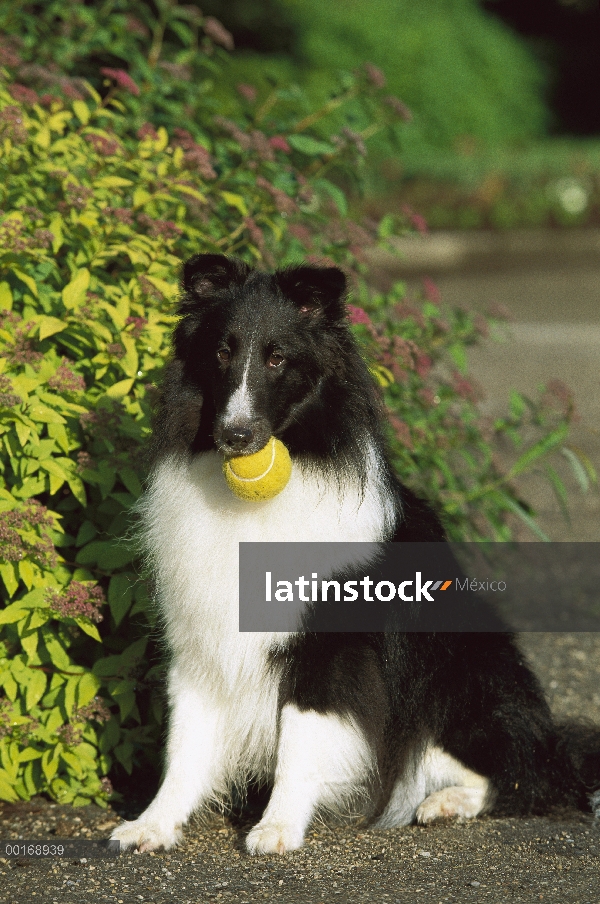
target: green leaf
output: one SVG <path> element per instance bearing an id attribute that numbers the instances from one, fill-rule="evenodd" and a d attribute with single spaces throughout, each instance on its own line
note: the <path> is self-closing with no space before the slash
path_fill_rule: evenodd
<path id="1" fill-rule="evenodd" d="M 226 191 L 221 191 L 221 196 L 226 203 L 235 208 L 245 217 L 248 216 L 248 208 L 244 198 L 240 195 Z"/>
<path id="2" fill-rule="evenodd" d="M 114 384 L 107 389 L 105 395 L 110 398 L 117 399 L 122 398 L 128 394 L 133 386 L 134 382 L 134 379 L 125 379 Z"/>
<path id="3" fill-rule="evenodd" d="M 49 316 L 42 316 L 39 321 L 39 339 L 41 341 L 50 336 L 62 331 L 68 327 L 68 325 L 65 321 Z"/>
<path id="4" fill-rule="evenodd" d="M 14 802 L 18 800 L 18 796 L 14 789 L 12 779 L 4 769 L 0 769 L 0 799 L 11 802 Z"/>
<path id="5" fill-rule="evenodd" d="M 72 105 L 73 109 L 83 126 L 87 125 L 90 119 L 90 111 L 87 105 L 84 101 L 80 100 L 74 100 Z"/>
<path id="6" fill-rule="evenodd" d="M 90 272 L 85 268 L 81 268 L 77 273 L 73 279 L 62 289 L 62 298 L 64 306 L 68 309 L 72 309 L 81 305 L 85 300 L 90 281 Z"/>
<path id="7" fill-rule="evenodd" d="M 13 295 L 10 286 L 5 280 L 0 283 L 0 310 L 12 310 L 13 304 Z"/>
<path id="8" fill-rule="evenodd" d="M 67 671 L 70 667 L 71 663 L 68 655 L 61 643 L 51 629 L 44 626 L 41 630 L 44 643 L 49 656 L 50 660 L 58 669 Z"/>
<path id="9" fill-rule="evenodd" d="M 172 300 L 176 298 L 179 293 L 179 287 L 177 283 L 169 283 L 162 279 L 149 274 L 145 278 L 168 300 Z"/>
<path id="10" fill-rule="evenodd" d="M 533 518 L 527 513 L 523 507 L 510 497 L 505 496 L 503 500 L 503 504 L 517 515 L 538 538 L 539 539 L 545 542 L 550 542 L 550 539 Z"/>
<path id="11" fill-rule="evenodd" d="M 102 642 L 102 639 L 95 624 L 94 624 L 85 618 L 81 617 L 76 617 L 75 621 L 81 630 L 89 636 L 99 642 Z"/>
<path id="12" fill-rule="evenodd" d="M 86 672 L 79 681 L 77 688 L 77 707 L 81 708 L 93 700 L 101 686 L 100 680 L 90 672 Z"/>
<path id="13" fill-rule="evenodd" d="M 136 473 L 131 468 L 120 468 L 118 473 L 125 486 L 136 499 L 142 494 L 142 486 Z"/>
<path id="14" fill-rule="evenodd" d="M 75 545 L 79 547 L 83 546 L 93 539 L 97 533 L 97 528 L 91 521 L 85 520 L 81 525 L 77 534 Z"/>
<path id="15" fill-rule="evenodd" d="M 315 181 L 314 186 L 317 190 L 321 190 L 330 196 L 336 205 L 340 214 L 344 217 L 347 216 L 348 209 L 347 200 L 345 194 L 338 186 L 326 179 L 320 179 Z"/>
<path id="16" fill-rule="evenodd" d="M 62 246 L 63 242 L 63 233 L 62 229 L 64 221 L 59 213 L 55 213 L 49 225 L 49 230 L 54 237 L 52 245 L 52 249 L 54 254 L 58 252 Z"/>
<path id="17" fill-rule="evenodd" d="M 122 539 L 112 539 L 114 540 L 92 541 L 77 552 L 76 562 L 83 565 L 96 564 L 103 570 L 112 571 L 122 567 L 136 558 L 136 551 L 132 544 Z"/>
<path id="18" fill-rule="evenodd" d="M 330 144 L 306 135 L 291 135 L 287 137 L 288 144 L 296 150 L 308 156 L 330 155 L 336 153 L 336 148 Z"/>
<path id="19" fill-rule="evenodd" d="M 109 584 L 108 595 L 108 601 L 110 609 L 117 628 L 131 606 L 132 598 L 132 579 L 134 576 L 128 573 L 119 573 L 112 577 Z"/>
<path id="20" fill-rule="evenodd" d="M 39 670 L 33 670 L 27 684 L 26 695 L 26 707 L 29 712 L 42 697 L 46 690 L 47 680 L 43 671 Z"/>
<path id="21" fill-rule="evenodd" d="M 4 609 L 0 610 L 0 624 L 13 624 L 20 621 L 28 616 L 28 611 L 20 608 L 13 604 Z M 4 567 L 0 565 L 0 569 Z"/>
<path id="22" fill-rule="evenodd" d="M 15 568 L 13 564 L 8 562 L 0 564 L 0 575 L 8 593 L 9 598 L 12 597 L 18 588 L 19 583 L 15 573 Z M 0 623 L 4 622 L 3 613 L 9 610 L 0 611 Z"/>
<path id="23" fill-rule="evenodd" d="M 528 468 L 531 464 L 539 459 L 564 441 L 569 432 L 569 424 L 562 424 L 548 435 L 544 437 L 524 452 L 510 469 L 508 477 L 513 478 Z"/>
<path id="24" fill-rule="evenodd" d="M 37 286 L 35 281 L 32 277 L 25 273 L 21 270 L 13 266 L 12 271 L 29 289 L 34 297 L 37 298 L 38 296 L 38 291 Z"/>
<path id="25" fill-rule="evenodd" d="M 459 343 L 455 343 L 449 347 L 448 351 L 452 360 L 462 375 L 466 375 L 468 368 L 467 352 L 465 346 Z"/>
<path id="26" fill-rule="evenodd" d="M 586 454 L 581 450 L 573 446 L 566 446 L 561 449 L 561 453 L 568 460 L 580 488 L 583 493 L 587 493 L 590 487 L 590 481 L 597 484 L 597 477 L 594 466 Z"/>
<path id="27" fill-rule="evenodd" d="M 554 491 L 562 513 L 566 521 L 570 523 L 570 517 L 568 509 L 568 501 L 567 492 L 563 482 L 554 468 L 547 463 L 545 466 L 545 471 Z"/>

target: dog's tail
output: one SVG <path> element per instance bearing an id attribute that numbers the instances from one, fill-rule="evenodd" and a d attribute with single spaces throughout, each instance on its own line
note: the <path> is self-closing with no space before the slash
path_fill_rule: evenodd
<path id="1" fill-rule="evenodd" d="M 567 760 L 572 763 L 576 788 L 577 802 L 582 809 L 587 809 L 591 805 L 595 818 L 600 819 L 600 727 L 584 722 L 567 722 L 557 725 L 557 730 L 561 751 Z"/>

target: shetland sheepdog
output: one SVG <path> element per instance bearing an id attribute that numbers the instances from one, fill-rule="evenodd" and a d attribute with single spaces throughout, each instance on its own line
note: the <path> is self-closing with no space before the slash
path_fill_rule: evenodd
<path id="1" fill-rule="evenodd" d="M 253 855 L 298 849 L 313 818 L 327 811 L 365 818 L 377 827 L 469 819 L 488 812 L 506 815 L 541 813 L 558 804 L 589 808 L 588 795 L 600 786 L 600 731 L 555 726 L 537 680 L 524 661 L 511 633 L 361 633 L 339 632 L 243 633 L 238 630 L 239 543 L 243 541 L 442 542 L 445 534 L 435 513 L 396 480 L 387 455 L 378 393 L 349 328 L 345 304 L 346 280 L 340 269 L 303 265 L 267 273 L 220 255 L 202 253 L 185 263 L 180 314 L 154 427 L 151 476 L 140 507 L 146 551 L 154 573 L 157 602 L 170 655 L 168 685 L 170 712 L 164 779 L 156 797 L 137 820 L 119 825 L 112 838 L 141 851 L 174 847 L 191 812 L 225 803 L 250 782 L 264 783 L 272 790 L 264 814 L 245 839 Z M 259 452 L 273 435 L 285 443 L 293 463 L 291 480 L 274 499 L 249 503 L 233 495 L 222 476 L 223 458 Z"/>

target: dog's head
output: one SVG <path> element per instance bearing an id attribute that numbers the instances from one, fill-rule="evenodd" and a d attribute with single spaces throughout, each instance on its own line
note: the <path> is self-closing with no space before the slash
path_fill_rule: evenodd
<path id="1" fill-rule="evenodd" d="M 298 266 L 268 274 L 252 269 L 242 262 L 212 253 L 195 256 L 184 265 L 183 280 L 184 295 L 179 310 L 182 317 L 174 333 L 174 357 L 164 384 L 162 415 L 157 426 L 159 445 L 184 445 L 193 450 L 215 448 L 226 455 L 252 454 L 262 448 L 272 434 L 285 440 L 315 401 L 329 377 L 343 378 L 342 370 L 348 366 L 347 346 L 353 344 L 348 329 L 344 299 L 346 284 L 344 274 L 337 268 Z"/>

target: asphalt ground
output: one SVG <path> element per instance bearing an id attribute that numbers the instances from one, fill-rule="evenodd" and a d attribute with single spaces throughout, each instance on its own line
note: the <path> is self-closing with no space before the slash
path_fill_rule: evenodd
<path id="1" fill-rule="evenodd" d="M 144 904 L 271 901 L 313 904 L 332 902 L 392 904 L 396 902 L 560 902 L 564 904 L 600 904 L 600 827 L 588 814 L 558 811 L 550 817 L 514 820 L 485 818 L 463 825 L 452 824 L 373 831 L 359 824 L 313 827 L 302 850 L 282 856 L 249 857 L 243 847 L 243 836 L 252 823 L 217 816 L 187 828 L 182 846 L 172 853 L 124 854 L 116 859 L 8 859 L 0 855 L 0 904 L 99 902 Z M 510 388 L 531 392 L 551 378 L 563 379 L 574 390 L 581 415 L 571 440 L 600 468 L 600 264 L 597 234 L 486 238 L 442 237 L 431 253 L 421 247 L 419 265 L 381 275 L 381 282 L 405 277 L 413 288 L 425 274 L 434 277 L 447 301 L 466 303 L 482 311 L 491 300 L 508 305 L 515 317 L 510 340 L 500 343 L 489 339 L 472 357 L 472 372 L 487 391 L 484 404 L 491 415 L 504 411 Z M 581 718 L 600 725 L 600 634 L 522 634 L 521 645 L 544 688 L 558 718 Z M 135 802 L 153 791 L 134 775 L 129 801 L 108 811 L 92 806 L 73 810 L 38 798 L 28 803 L 0 805 L 0 839 L 88 839 L 108 837 L 121 812 L 130 818 L 135 814 Z M 542 526 L 554 540 L 600 540 L 600 496 L 592 490 L 583 496 L 565 464 L 564 474 L 570 492 L 570 523 L 565 521 L 556 500 L 539 474 L 525 478 L 520 487 L 537 509 Z"/>
<path id="2" fill-rule="evenodd" d="M 278 902 L 372 904 L 460 902 L 560 902 L 564 904 L 597 904 L 600 900 L 600 827 L 587 813 L 558 812 L 549 817 L 517 820 L 485 818 L 463 825 L 413 826 L 376 832 L 357 824 L 342 826 L 315 826 L 302 850 L 282 856 L 251 857 L 244 852 L 243 837 L 251 823 L 219 817 L 187 828 L 183 845 L 172 853 L 124 854 L 117 859 L 0 859 L 0 902 L 59 904 L 68 902 L 126 904 L 142 901 L 146 904 L 220 902 L 227 904 L 271 900 Z M 521 637 L 522 646 L 546 690 L 557 716 L 584 718 L 600 724 L 600 634 L 528 634 Z M 27 804 L 5 804 L 0 813 L 1 839 L 87 839 L 107 837 L 119 814 L 92 806 L 75 810 L 37 799 Z"/>

